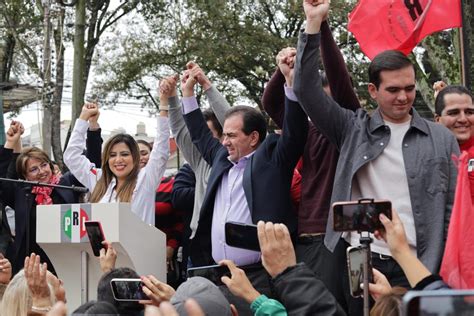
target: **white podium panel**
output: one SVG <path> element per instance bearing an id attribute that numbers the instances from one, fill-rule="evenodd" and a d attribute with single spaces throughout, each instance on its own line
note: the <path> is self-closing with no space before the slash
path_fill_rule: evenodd
<path id="1" fill-rule="evenodd" d="M 129 267 L 137 271 L 139 275 L 154 274 L 159 280 L 166 281 L 166 235 L 155 227 L 147 224 L 130 211 L 130 203 L 97 203 L 93 204 L 72 204 L 37 206 L 37 243 L 44 249 L 54 266 L 59 277 L 64 281 L 68 302 L 68 310 L 72 311 L 86 301 L 97 298 L 97 285 L 102 273 L 100 267 L 99 258 L 94 256 L 84 226 L 84 222 L 89 220 L 101 222 L 106 240 L 112 243 L 117 252 L 117 260 L 116 267 Z M 81 255 L 85 251 L 88 255 Z"/>

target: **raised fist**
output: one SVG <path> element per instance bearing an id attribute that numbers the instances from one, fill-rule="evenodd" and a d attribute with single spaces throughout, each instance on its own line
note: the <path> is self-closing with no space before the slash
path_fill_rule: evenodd
<path id="1" fill-rule="evenodd" d="M 436 81 L 433 85 L 434 92 L 434 96 L 435 100 L 440 91 L 447 87 L 447 84 L 443 81 Z"/>
<path id="2" fill-rule="evenodd" d="M 21 122 L 12 120 L 10 124 L 10 126 L 7 132 L 7 139 L 9 137 L 16 142 L 24 132 L 24 128 L 22 123 Z"/>
<path id="3" fill-rule="evenodd" d="M 307 19 L 317 19 L 321 21 L 324 21 L 327 17 L 329 9 L 330 0 L 304 0 L 304 1 L 303 5 L 305 14 Z"/>

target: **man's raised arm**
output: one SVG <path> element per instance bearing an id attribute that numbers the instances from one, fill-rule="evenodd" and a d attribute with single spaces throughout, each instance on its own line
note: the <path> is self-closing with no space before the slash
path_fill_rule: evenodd
<path id="1" fill-rule="evenodd" d="M 307 22 L 305 31 L 300 33 L 297 50 L 294 83 L 293 89 L 301 105 L 316 127 L 333 143 L 340 148 L 342 144 L 349 118 L 355 114 L 351 111 L 341 108 L 331 97 L 327 96 L 323 89 L 319 72 L 314 70 L 319 68 L 319 62 L 320 30 L 322 21 L 325 19 L 329 9 L 329 0 L 321 0 L 322 4 L 312 5 L 312 1 L 304 0 L 304 8 Z"/>
<path id="2" fill-rule="evenodd" d="M 206 161 L 206 162 L 212 166 L 213 161 L 217 153 L 222 147 L 218 139 L 214 138 L 200 110 L 194 94 L 194 87 L 197 82 L 195 75 L 191 69 L 188 69 L 184 74 L 181 81 L 182 93 L 183 93 L 182 104 L 182 108 L 184 119 L 194 145 L 197 147 L 202 156 Z"/>

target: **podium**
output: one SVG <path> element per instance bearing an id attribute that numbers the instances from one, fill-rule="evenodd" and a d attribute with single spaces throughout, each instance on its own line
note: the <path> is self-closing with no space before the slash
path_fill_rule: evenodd
<path id="1" fill-rule="evenodd" d="M 68 302 L 68 310 L 72 311 L 82 304 L 93 299 L 97 299 L 97 285 L 103 273 L 100 268 L 99 258 L 94 256 L 85 228 L 84 222 L 89 220 L 101 222 L 106 240 L 112 242 L 117 254 L 116 267 L 129 267 L 135 270 L 140 275 L 154 274 L 159 280 L 166 282 L 166 235 L 155 227 L 145 223 L 132 212 L 129 203 L 89 203 L 81 204 L 45 205 L 37 206 L 37 220 L 36 239 L 38 244 L 44 249 L 54 266 L 59 278 L 63 280 Z"/>

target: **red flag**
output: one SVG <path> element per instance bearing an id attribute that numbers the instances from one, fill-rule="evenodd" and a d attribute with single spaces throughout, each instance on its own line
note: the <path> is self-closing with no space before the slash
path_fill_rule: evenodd
<path id="1" fill-rule="evenodd" d="M 445 282 L 455 289 L 470 289 L 474 288 L 474 234 L 473 230 L 474 218 L 474 209 L 471 198 L 471 194 L 470 183 L 468 173 L 468 166 L 469 156 L 467 152 L 463 152 L 459 158 L 458 165 L 458 174 L 454 205 L 452 211 L 445 250 L 441 267 L 440 274 Z"/>
<path id="2" fill-rule="evenodd" d="M 417 44 L 425 37 L 435 32 L 445 29 L 458 27 L 462 26 L 461 7 L 460 0 L 360 0 L 356 7 L 349 15 L 348 29 L 355 36 L 362 50 L 371 60 L 379 53 L 386 50 L 398 50 L 408 55 Z"/>

